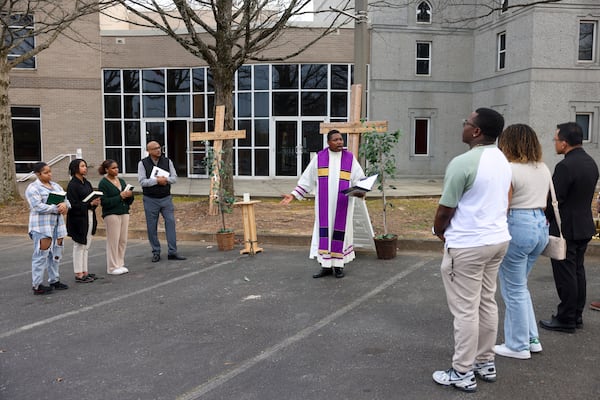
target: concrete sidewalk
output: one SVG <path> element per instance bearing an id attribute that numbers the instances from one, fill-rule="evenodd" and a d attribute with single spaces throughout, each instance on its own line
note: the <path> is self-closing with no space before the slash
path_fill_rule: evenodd
<path id="1" fill-rule="evenodd" d="M 600 328 L 600 312 L 584 310 L 584 327 L 572 335 L 540 330 L 543 352 L 526 361 L 497 357 L 498 381 L 491 384 L 479 381 L 477 394 L 466 394 L 433 383 L 431 372 L 450 367 L 452 352 L 452 320 L 446 304 L 439 269 L 442 254 L 427 252 L 401 252 L 396 260 L 377 260 L 373 254 L 360 254 L 347 268 L 346 278 L 311 279 L 318 266 L 308 258 L 308 248 L 269 247 L 255 256 L 240 256 L 237 251 L 219 252 L 213 246 L 196 242 L 180 243 L 179 250 L 188 260 L 151 263 L 148 241 L 131 240 L 125 257 L 131 273 L 119 277 L 105 275 L 105 242 L 95 237 L 90 248 L 90 270 L 104 278 L 89 284 L 74 284 L 71 257 L 71 241 L 67 241 L 61 268 L 61 280 L 71 288 L 48 296 L 32 296 L 30 284 L 31 241 L 27 238 L 4 236 L 0 245 L 3 261 L 0 266 L 0 321 L 0 399 L 123 400 L 201 399 L 208 400 L 299 400 L 486 399 L 505 400 L 528 399 L 600 399 L 600 383 L 596 372 L 600 356 L 596 335 Z M 549 260 L 541 257 L 530 276 L 530 287 L 538 318 L 549 318 L 557 302 Z M 600 295 L 600 277 L 595 268 L 599 260 L 588 258 L 588 286 L 591 297 Z M 500 327 L 498 343 L 503 341 Z"/>
<path id="2" fill-rule="evenodd" d="M 289 193 L 294 189 L 297 183 L 298 178 L 275 178 L 271 179 L 251 178 L 234 178 L 234 187 L 235 195 L 241 197 L 243 193 L 249 193 L 251 197 L 255 197 L 259 198 L 264 197 L 281 197 L 282 194 Z M 410 178 L 405 177 L 391 180 L 386 184 L 386 196 L 395 197 L 423 197 L 440 196 L 442 191 L 443 177 L 435 178 Z M 210 184 L 210 180 L 206 178 L 184 178 L 178 177 L 176 184 L 172 185 L 172 193 L 176 195 L 205 196 L 209 194 Z M 136 177 L 126 177 L 125 180 L 135 186 L 137 182 Z M 382 194 L 376 189 L 369 193 L 369 197 L 378 197 Z M 91 183 L 96 186 L 100 179 L 96 177 L 89 177 Z M 141 189 L 137 186 L 136 190 Z"/>

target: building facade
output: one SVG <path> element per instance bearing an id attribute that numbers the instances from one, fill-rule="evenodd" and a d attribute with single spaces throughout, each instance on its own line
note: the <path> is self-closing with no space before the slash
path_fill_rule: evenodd
<path id="1" fill-rule="evenodd" d="M 518 0 L 484 0 L 468 5 L 450 5 L 445 0 L 408 1 L 400 7 L 370 8 L 370 60 L 368 86 L 369 119 L 388 120 L 390 129 L 403 131 L 396 158 L 401 176 L 441 177 L 449 160 L 466 149 L 461 142 L 461 121 L 476 107 L 491 107 L 503 113 L 507 123 L 527 123 L 536 130 L 544 147 L 545 160 L 551 168 L 559 159 L 553 152 L 552 138 L 557 123 L 575 120 L 586 129 L 585 149 L 600 161 L 598 145 L 600 130 L 600 66 L 598 42 L 600 3 L 593 0 L 570 0 L 521 8 Z M 207 177 L 204 165 L 205 142 L 190 142 L 190 133 L 213 129 L 214 94 L 211 73 L 205 62 L 185 51 L 174 40 L 157 32 L 93 15 L 77 22 L 76 28 L 86 43 L 60 39 L 30 64 L 12 71 L 10 92 L 18 176 L 25 176 L 32 162 L 56 160 L 55 176 L 65 180 L 68 160 L 79 153 L 94 167 L 107 157 L 118 161 L 124 174 L 135 174 L 147 140 L 158 140 L 175 164 L 179 175 L 194 178 Z M 234 93 L 235 129 L 246 129 L 247 138 L 234 141 L 234 174 L 239 177 L 297 177 L 315 152 L 324 147 L 326 139 L 318 133 L 319 122 L 346 121 L 349 113 L 350 87 L 353 81 L 354 38 L 352 29 L 340 29 L 298 56 L 281 63 L 246 64 L 236 72 Z M 267 55 L 275 56 L 318 34 L 325 21 L 307 21 L 288 30 Z M 323 8 L 332 2 L 323 1 L 317 6 Z M 489 13 L 489 6 L 501 7 Z"/>
<path id="2" fill-rule="evenodd" d="M 551 168 L 560 159 L 554 153 L 552 139 L 558 123 L 577 120 L 585 130 L 584 148 L 599 162 L 600 66 L 598 40 L 598 22 L 600 18 L 600 3 L 592 0 L 564 0 L 560 2 L 519 8 L 529 0 L 478 1 L 478 5 L 450 5 L 444 1 L 429 0 L 372 14 L 370 86 L 370 115 L 374 120 L 389 119 L 391 129 L 401 128 L 403 135 L 398 150 L 397 162 L 401 174 L 413 176 L 442 176 L 449 159 L 467 149 L 461 142 L 462 122 L 477 107 L 491 107 L 503 114 L 507 124 L 526 123 L 534 128 L 543 146 L 545 160 Z"/>

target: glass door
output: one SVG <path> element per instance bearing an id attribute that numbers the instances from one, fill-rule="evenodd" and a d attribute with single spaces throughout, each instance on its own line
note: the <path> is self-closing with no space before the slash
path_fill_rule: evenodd
<path id="1" fill-rule="evenodd" d="M 143 132 L 145 132 L 145 140 L 142 141 L 142 153 L 145 157 L 148 155 L 146 149 L 147 142 L 154 141 L 158 142 L 161 146 L 164 154 L 166 154 L 166 148 L 165 135 L 166 131 L 165 126 L 165 120 L 143 120 Z"/>
<path id="2" fill-rule="evenodd" d="M 298 176 L 298 121 L 288 120 L 276 120 L 275 123 L 275 176 Z"/>

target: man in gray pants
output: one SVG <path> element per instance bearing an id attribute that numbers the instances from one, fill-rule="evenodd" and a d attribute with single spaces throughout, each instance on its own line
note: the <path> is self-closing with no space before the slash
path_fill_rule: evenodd
<path id="1" fill-rule="evenodd" d="M 153 253 L 152 262 L 160 261 L 161 248 L 157 233 L 159 214 L 163 215 L 168 245 L 168 260 L 185 260 L 186 258 L 178 255 L 177 250 L 174 210 L 170 188 L 176 181 L 177 175 L 172 161 L 162 154 L 162 149 L 159 143 L 155 141 L 147 142 L 148 156 L 140 161 L 138 165 L 138 179 L 143 191 L 143 201 L 146 219 L 148 237 Z"/>

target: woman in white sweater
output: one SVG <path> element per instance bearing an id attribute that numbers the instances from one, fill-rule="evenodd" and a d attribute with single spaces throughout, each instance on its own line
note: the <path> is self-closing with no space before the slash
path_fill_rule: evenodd
<path id="1" fill-rule="evenodd" d="M 548 224 L 544 213 L 551 180 L 551 174 L 546 164 L 542 162 L 542 149 L 536 134 L 531 127 L 523 124 L 515 124 L 507 127 L 499 137 L 498 146 L 506 156 L 512 167 L 511 197 L 508 213 L 508 226 L 512 238 L 498 274 L 500 283 L 501 292 L 506 308 L 504 323 L 504 335 L 505 343 L 495 346 L 495 354 L 520 359 L 527 359 L 531 357 L 531 352 L 540 352 L 542 348 L 539 339 L 537 324 L 527 283 L 527 278 L 535 262 L 548 243 Z"/>

